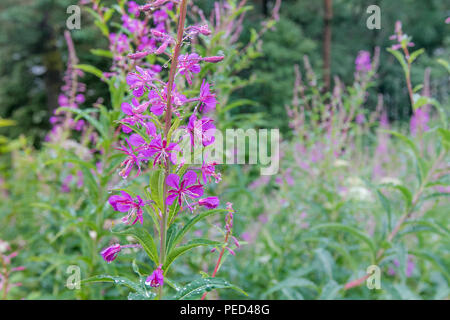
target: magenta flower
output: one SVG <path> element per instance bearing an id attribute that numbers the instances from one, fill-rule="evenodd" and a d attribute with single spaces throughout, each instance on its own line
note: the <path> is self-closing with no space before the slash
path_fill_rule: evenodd
<path id="1" fill-rule="evenodd" d="M 191 84 L 192 86 L 192 74 L 196 74 L 200 72 L 201 70 L 199 63 L 202 59 L 199 55 L 195 53 L 190 53 L 192 54 L 180 55 L 178 61 L 178 65 L 179 73 L 183 75 L 185 75 L 186 79 L 190 86 Z"/>
<path id="2" fill-rule="evenodd" d="M 151 109 L 150 107 L 151 112 L 157 116 L 161 116 L 164 112 L 166 108 L 167 102 L 163 100 L 156 90 L 151 90 L 148 96 L 149 100 L 152 105 Z"/>
<path id="3" fill-rule="evenodd" d="M 169 17 L 167 13 L 163 10 L 157 10 L 159 11 L 155 11 L 152 16 L 153 16 L 153 20 L 155 24 L 164 23 Z"/>
<path id="4" fill-rule="evenodd" d="M 161 265 L 156 269 L 155 269 L 151 275 L 147 277 L 146 281 L 145 282 L 146 285 L 149 285 L 154 288 L 161 286 L 164 284 L 164 277 L 162 267 L 162 265 Z"/>
<path id="5" fill-rule="evenodd" d="M 215 110 L 217 102 L 216 99 L 215 94 L 212 94 L 210 90 L 210 85 L 203 78 L 203 81 L 200 90 L 200 94 L 199 99 L 201 103 L 200 107 L 200 111 L 204 111 L 206 113 L 210 111 Z"/>
<path id="6" fill-rule="evenodd" d="M 355 121 L 356 123 L 361 125 L 362 124 L 365 122 L 365 117 L 363 113 L 358 114 L 355 118 Z"/>
<path id="7" fill-rule="evenodd" d="M 191 145 L 194 146 L 194 141 L 201 139 L 202 144 L 206 147 L 214 142 L 215 140 L 214 134 L 216 129 L 213 123 L 215 121 L 211 119 L 206 117 L 205 117 L 200 120 L 199 121 L 194 113 L 190 116 L 188 125 L 187 129 L 190 135 L 191 141 Z"/>
<path id="8" fill-rule="evenodd" d="M 128 4 L 128 12 L 136 17 L 138 17 L 140 13 L 139 7 L 140 7 L 137 3 L 133 1 L 129 1 Z"/>
<path id="9" fill-rule="evenodd" d="M 152 69 L 146 69 L 136 66 L 137 73 L 129 73 L 126 78 L 127 83 L 133 91 L 133 95 L 136 97 L 141 97 L 146 89 L 149 90 L 154 87 L 153 83 L 154 77 L 157 72 Z"/>
<path id="10" fill-rule="evenodd" d="M 211 177 L 213 177 L 214 178 L 216 183 L 218 183 L 221 179 L 221 174 L 215 172 L 215 166 L 218 164 L 215 162 L 203 162 L 203 164 L 201 168 L 202 176 L 204 184 L 211 182 Z"/>
<path id="11" fill-rule="evenodd" d="M 171 174 L 167 177 L 166 181 L 167 185 L 172 188 L 168 193 L 167 200 L 167 204 L 172 205 L 176 198 L 178 199 L 178 203 L 181 207 L 183 199 L 192 212 L 192 206 L 188 203 L 188 198 L 200 198 L 203 194 L 203 185 L 197 183 L 197 175 L 194 171 L 190 170 L 184 175 L 183 179 L 180 184 L 180 177 L 176 174 Z"/>
<path id="12" fill-rule="evenodd" d="M 157 116 L 161 116 L 166 109 L 167 105 L 167 85 L 161 93 L 155 90 L 151 90 L 148 97 L 150 102 L 152 106 L 150 109 L 152 113 L 153 113 Z M 172 106 L 176 108 L 184 104 L 188 99 L 182 94 L 177 92 L 175 86 L 173 87 L 171 98 Z"/>
<path id="13" fill-rule="evenodd" d="M 122 222 L 126 224 L 131 224 L 133 225 L 139 220 L 142 225 L 143 223 L 143 211 L 142 207 L 144 207 L 145 203 L 139 195 L 133 198 L 127 193 L 125 191 L 121 191 L 121 195 L 114 195 L 109 198 L 108 201 L 115 210 L 121 212 L 129 212 L 126 216 L 122 218 Z M 134 219 L 131 223 L 131 221 L 134 217 Z"/>
<path id="14" fill-rule="evenodd" d="M 118 254 L 121 250 L 121 248 L 120 244 L 115 244 L 102 250 L 100 253 L 105 261 L 108 263 L 110 263 L 114 260 L 115 260 Z"/>
<path id="15" fill-rule="evenodd" d="M 166 140 L 162 140 L 161 135 L 159 135 L 153 139 L 149 145 L 143 150 L 139 153 L 148 158 L 155 156 L 154 159 L 153 166 L 157 163 L 161 163 L 165 165 L 167 164 L 167 159 L 171 160 L 172 164 L 176 164 L 177 157 L 175 152 L 181 151 L 179 147 L 176 143 L 172 143 L 168 144 Z"/>
<path id="16" fill-rule="evenodd" d="M 115 244 L 102 250 L 100 253 L 105 261 L 109 263 L 116 259 L 117 255 L 121 252 L 122 249 L 127 248 L 141 248 L 143 247 L 139 244 L 131 244 L 125 245 Z"/>
<path id="17" fill-rule="evenodd" d="M 212 33 L 207 24 L 203 24 L 205 25 L 195 26 L 191 26 L 187 28 L 186 27 L 186 31 L 191 38 L 198 34 L 201 34 L 207 36 L 211 35 L 211 33 Z"/>
<path id="18" fill-rule="evenodd" d="M 60 94 L 58 97 L 58 102 L 59 106 L 60 106 L 64 107 L 69 105 L 69 99 L 64 94 Z"/>
<path id="19" fill-rule="evenodd" d="M 115 148 L 115 149 L 120 151 L 127 155 L 127 158 L 121 163 L 121 167 L 125 167 L 119 172 L 119 175 L 126 179 L 135 164 L 138 169 L 138 171 L 136 175 L 137 176 L 140 174 L 141 170 L 141 165 L 140 167 L 141 162 L 146 161 L 147 161 L 147 157 L 140 155 L 135 155 L 135 150 L 133 150 L 132 145 L 128 139 L 126 139 L 126 141 L 128 145 L 128 147 L 127 147 L 123 145 L 119 148 Z"/>
<path id="20" fill-rule="evenodd" d="M 356 69 L 356 71 L 360 71 L 367 72 L 371 70 L 371 62 L 370 53 L 367 51 L 359 51 L 358 55 L 355 61 Z"/>
<path id="21" fill-rule="evenodd" d="M 121 106 L 122 110 L 128 116 L 121 121 L 133 126 L 137 123 L 142 126 L 146 126 L 145 121 L 150 118 L 150 116 L 141 114 L 148 108 L 150 102 L 147 101 L 141 104 L 140 105 L 136 98 L 132 98 L 132 105 L 124 101 Z M 122 128 L 123 132 L 129 133 L 133 130 L 128 126 L 123 124 Z"/>
<path id="22" fill-rule="evenodd" d="M 71 180 L 72 182 L 73 177 L 72 175 L 68 175 L 63 181 L 63 183 L 61 187 L 61 192 L 66 193 L 70 192 L 71 191 L 70 186 Z"/>
<path id="23" fill-rule="evenodd" d="M 214 209 L 218 207 L 220 202 L 218 197 L 206 197 L 208 198 L 200 199 L 198 202 L 199 206 L 203 206 L 209 209 Z"/>
<path id="24" fill-rule="evenodd" d="M 109 34 L 110 47 L 111 51 L 121 54 L 130 50 L 129 40 L 127 36 L 124 34 L 120 34 L 118 35 L 114 33 Z"/>
<path id="25" fill-rule="evenodd" d="M 429 120 L 429 116 L 428 111 L 426 107 L 421 107 L 414 111 L 414 113 L 410 121 L 410 129 L 411 133 L 415 136 L 418 132 L 424 132 L 429 130 L 428 124 Z"/>
<path id="26" fill-rule="evenodd" d="M 396 40 L 397 44 L 392 45 L 391 49 L 396 50 L 403 48 L 405 49 L 408 47 L 413 47 L 414 43 L 413 42 L 409 42 L 407 41 L 408 39 L 407 35 L 404 35 L 402 29 L 402 23 L 398 20 L 395 25 L 395 34 L 389 37 L 390 40 Z"/>

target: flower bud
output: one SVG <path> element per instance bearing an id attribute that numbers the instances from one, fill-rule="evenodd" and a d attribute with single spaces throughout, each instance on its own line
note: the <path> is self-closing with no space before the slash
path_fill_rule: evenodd
<path id="1" fill-rule="evenodd" d="M 212 57 L 207 57 L 203 58 L 204 61 L 212 63 L 217 63 L 223 60 L 224 58 L 224 56 L 210 56 Z"/>
<path id="2" fill-rule="evenodd" d="M 204 206 L 209 209 L 213 209 L 217 208 L 219 204 L 219 200 L 218 197 L 206 197 L 208 198 L 200 199 L 198 202 L 198 203 L 200 206 Z"/>
<path id="3" fill-rule="evenodd" d="M 131 59 L 135 59 L 134 60 L 143 58 L 150 54 L 150 52 L 148 51 L 141 51 L 143 52 L 138 52 L 131 54 L 130 54 L 127 56 Z"/>
<path id="4" fill-rule="evenodd" d="M 116 258 L 118 254 L 121 250 L 121 248 L 120 244 L 115 244 L 111 246 L 102 250 L 100 254 L 101 254 L 104 260 L 108 263 L 112 262 Z"/>

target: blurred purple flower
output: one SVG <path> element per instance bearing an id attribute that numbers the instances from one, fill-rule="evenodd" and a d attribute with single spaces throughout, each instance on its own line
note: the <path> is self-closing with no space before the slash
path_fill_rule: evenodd
<path id="1" fill-rule="evenodd" d="M 121 163 L 121 167 L 125 167 L 119 172 L 119 175 L 126 179 L 135 164 L 138 169 L 136 176 L 140 175 L 141 169 L 141 165 L 140 167 L 141 162 L 147 161 L 147 157 L 140 155 L 135 155 L 135 151 L 132 146 L 128 138 L 126 141 L 128 145 L 128 147 L 123 145 L 120 147 L 115 149 L 120 151 L 126 155 L 127 155 L 127 158 Z"/>
<path id="2" fill-rule="evenodd" d="M 416 109 L 410 121 L 410 129 L 411 133 L 415 136 L 418 132 L 424 132 L 429 130 L 428 124 L 429 120 L 429 116 L 428 111 L 425 107 L 420 108 Z"/>
<path id="3" fill-rule="evenodd" d="M 360 51 L 359 51 L 358 55 L 355 61 L 356 69 L 358 71 L 362 71 L 367 72 L 371 70 L 371 62 L 370 53 L 367 51 L 362 51 L 364 50 Z"/>

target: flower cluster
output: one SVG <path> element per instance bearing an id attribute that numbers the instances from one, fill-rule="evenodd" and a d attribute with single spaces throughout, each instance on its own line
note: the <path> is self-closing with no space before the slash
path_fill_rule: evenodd
<path id="1" fill-rule="evenodd" d="M 194 36 L 200 35 L 207 36 L 212 34 L 207 25 L 184 27 L 186 11 L 186 0 L 177 2 L 169 1 L 156 1 L 140 7 L 132 2 L 128 2 L 129 15 L 122 14 L 123 25 L 131 33 L 140 35 L 139 41 L 131 45 L 127 43 L 124 35 L 114 35 L 112 40 L 115 57 L 125 57 L 122 53 L 134 46 L 138 52 L 129 54 L 127 58 L 142 61 L 127 74 L 125 79 L 131 93 L 121 107 L 124 117 L 119 121 L 123 134 L 128 135 L 121 147 L 115 148 L 125 155 L 120 167 L 119 175 L 126 180 L 136 168 L 135 179 L 148 170 L 151 174 L 158 171 L 164 173 L 164 187 L 163 204 L 149 195 L 150 199 L 139 195 L 132 197 L 127 191 L 121 191 L 119 195 L 111 195 L 109 202 L 115 211 L 128 213 L 121 219 L 123 223 L 133 225 L 137 222 L 144 223 L 143 208 L 148 204 L 161 221 L 160 234 L 163 242 L 167 226 L 167 216 L 170 210 L 174 210 L 178 213 L 188 209 L 192 212 L 201 207 L 212 209 L 219 207 L 219 197 L 209 196 L 202 198 L 205 194 L 205 184 L 214 178 L 216 182 L 220 181 L 220 174 L 215 171 L 216 163 L 205 159 L 201 167 L 190 167 L 184 163 L 192 156 L 181 147 L 181 142 L 186 136 L 190 149 L 205 148 L 214 143 L 215 124 L 213 119 L 205 114 L 215 110 L 217 102 L 210 83 L 203 79 L 200 88 L 196 90 L 193 77 L 201 71 L 203 63 L 217 63 L 223 60 L 223 56 L 214 56 L 202 57 L 196 53 L 180 54 L 183 44 Z M 176 2 L 180 7 L 180 19 L 176 38 L 165 28 L 166 10 L 172 10 Z M 144 62 L 149 54 L 168 56 L 171 63 L 168 79 L 164 80 L 163 68 Z M 164 282 L 164 258 L 161 257 L 159 266 L 147 279 L 146 284 L 152 287 L 161 287 Z M 115 244 L 100 252 L 106 262 L 114 261 L 123 246 Z M 147 24 L 142 25 L 135 20 L 143 12 L 146 21 L 153 19 L 156 27 L 148 29 Z M 180 128 L 186 133 L 177 139 L 171 132 Z M 198 95 L 188 96 L 181 92 L 187 85 L 190 95 L 197 90 Z M 231 229 L 232 217 L 227 224 Z"/>
<path id="2" fill-rule="evenodd" d="M 9 243 L 0 239 L 0 291 L 2 294 L 2 299 L 6 299 L 8 292 L 14 287 L 18 287 L 23 285 L 19 282 L 11 283 L 10 278 L 13 272 L 21 271 L 25 270 L 25 266 L 11 267 L 11 260 L 17 256 L 19 252 L 15 251 L 7 255 L 6 252 L 11 250 Z"/>
<path id="3" fill-rule="evenodd" d="M 408 47 L 413 47 L 414 43 L 410 41 L 411 38 L 407 35 L 403 33 L 402 28 L 402 23 L 398 20 L 395 25 L 395 33 L 388 39 L 393 40 L 395 40 L 397 43 L 392 46 L 393 51 L 394 50 L 398 50 L 400 49 L 407 50 Z M 409 54 L 406 55 L 409 56 Z"/>
<path id="4" fill-rule="evenodd" d="M 78 80 L 78 79 L 84 75 L 82 71 L 74 67 L 78 62 L 74 46 L 69 31 L 65 31 L 64 35 L 67 43 L 69 54 L 67 65 L 67 69 L 63 78 L 64 84 L 61 88 L 61 92 L 58 98 L 58 103 L 59 107 L 77 108 L 85 102 L 85 97 L 86 85 Z M 82 131 L 85 127 L 85 121 L 82 119 L 75 121 L 72 118 L 70 112 L 62 112 L 55 109 L 53 116 L 49 118 L 52 126 L 51 132 L 46 137 L 46 141 L 60 141 L 62 133 L 66 130 L 71 130 Z"/>
<path id="5" fill-rule="evenodd" d="M 370 71 L 372 67 L 370 53 L 367 51 L 366 51 L 363 50 L 359 52 L 357 57 L 355 61 L 356 69 L 357 72 L 366 72 Z"/>

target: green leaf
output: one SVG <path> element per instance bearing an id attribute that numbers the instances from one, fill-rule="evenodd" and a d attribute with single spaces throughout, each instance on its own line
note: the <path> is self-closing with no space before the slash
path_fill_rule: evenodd
<path id="1" fill-rule="evenodd" d="M 226 106 L 222 109 L 221 108 L 220 112 L 226 112 L 238 107 L 245 105 L 252 105 L 254 106 L 258 104 L 258 103 L 252 100 L 248 99 L 240 99 L 235 101 L 234 101 Z"/>
<path id="2" fill-rule="evenodd" d="M 442 142 L 446 150 L 450 150 L 450 130 L 442 128 L 439 128 L 438 131 L 442 138 Z"/>
<path id="3" fill-rule="evenodd" d="M 335 299 L 339 291 L 342 287 L 341 285 L 338 285 L 336 281 L 332 280 L 331 280 L 322 288 L 321 293 L 318 299 L 319 300 L 331 300 Z"/>
<path id="4" fill-rule="evenodd" d="M 156 246 L 152 236 L 141 226 L 135 226 L 133 227 L 119 231 L 111 231 L 114 233 L 127 236 L 131 236 L 135 238 L 141 245 L 151 260 L 158 266 L 158 255 Z"/>
<path id="5" fill-rule="evenodd" d="M 108 137 L 107 129 L 97 120 L 95 119 L 85 111 L 80 109 L 71 108 L 65 107 L 61 107 L 56 110 L 61 110 L 71 112 L 76 114 L 82 117 L 87 120 L 90 124 L 94 126 L 102 136 L 103 138 L 107 139 Z"/>
<path id="6" fill-rule="evenodd" d="M 92 74 L 98 77 L 98 78 L 102 79 L 104 78 L 103 73 L 101 70 L 91 65 L 83 64 L 78 64 L 73 67 Z"/>
<path id="7" fill-rule="evenodd" d="M 413 151 L 416 156 L 416 157 L 420 157 L 420 153 L 414 142 L 410 139 L 404 135 L 398 132 L 391 130 L 385 130 L 383 129 L 382 131 L 390 134 L 398 138 L 399 139 Z"/>
<path id="8" fill-rule="evenodd" d="M 12 120 L 5 119 L 1 119 L 0 117 L 0 127 L 4 127 L 17 125 L 16 124 L 16 122 Z"/>
<path id="9" fill-rule="evenodd" d="M 243 290 L 236 286 L 231 284 L 227 281 L 219 278 L 202 278 L 195 280 L 179 290 L 179 291 L 174 297 L 175 300 L 194 299 L 200 298 L 205 291 L 210 291 L 214 289 L 232 289 L 237 291 L 247 296 L 247 295 Z"/>
<path id="10" fill-rule="evenodd" d="M 99 49 L 91 49 L 90 52 L 95 55 L 109 58 L 113 58 L 113 54 L 109 50 Z"/>
<path id="11" fill-rule="evenodd" d="M 264 299 L 269 295 L 285 288 L 300 288 L 305 287 L 315 289 L 317 288 L 316 284 L 309 280 L 304 278 L 300 278 L 290 277 L 286 279 L 285 279 L 269 289 L 262 295 L 262 299 Z"/>
<path id="12" fill-rule="evenodd" d="M 93 164 L 83 160 L 75 158 L 57 158 L 48 161 L 43 165 L 50 165 L 56 163 L 68 163 L 66 162 L 74 163 L 80 165 L 80 168 L 83 174 L 83 178 L 88 189 L 90 194 L 95 198 L 97 198 L 99 194 L 98 193 L 98 188 L 99 190 L 98 184 L 94 176 L 91 171 L 97 169 Z"/>
<path id="13" fill-rule="evenodd" d="M 450 236 L 450 232 L 445 227 L 440 225 L 434 221 L 432 220 L 420 219 L 416 219 L 418 220 L 405 221 L 405 226 L 409 226 L 412 228 L 406 233 L 415 232 L 417 226 L 426 227 L 426 229 L 422 229 L 422 231 L 425 230 L 433 232 L 440 235 L 444 237 L 448 237 Z M 402 233 L 403 234 L 406 232 Z"/>
<path id="14" fill-rule="evenodd" d="M 324 224 L 318 225 L 310 229 L 311 231 L 318 230 L 330 230 L 343 231 L 347 233 L 351 234 L 356 237 L 363 241 L 367 244 L 373 255 L 374 255 L 376 250 L 375 245 L 371 238 L 368 235 L 361 231 L 353 227 L 342 224 L 336 223 L 326 223 L 328 224 Z"/>
<path id="15" fill-rule="evenodd" d="M 161 210 L 163 210 L 164 202 L 163 195 L 164 197 L 164 171 L 161 169 L 155 169 L 157 170 L 153 170 L 150 174 L 150 179 L 149 183 L 151 194 L 151 198 L 156 204 L 159 208 Z"/>
<path id="16" fill-rule="evenodd" d="M 437 59 L 437 62 L 446 68 L 447 72 L 450 73 L 450 65 L 448 61 L 441 59 Z"/>
<path id="17" fill-rule="evenodd" d="M 109 36 L 109 31 L 107 25 L 103 22 L 99 20 L 95 20 L 94 23 L 101 31 L 104 36 L 107 37 Z"/>
<path id="18" fill-rule="evenodd" d="M 333 275 L 332 273 L 334 261 L 330 253 L 326 250 L 322 248 L 317 248 L 314 252 L 320 263 L 320 267 L 324 270 L 324 272 L 328 277 L 329 279 L 333 279 Z"/>
<path id="19" fill-rule="evenodd" d="M 387 51 L 394 55 L 397 60 L 398 60 L 402 67 L 405 74 L 406 75 L 410 74 L 409 73 L 409 71 L 407 63 L 404 57 L 399 51 L 391 49 L 392 48 L 387 48 Z"/>
<path id="20" fill-rule="evenodd" d="M 172 249 L 168 254 L 165 261 L 162 269 L 164 270 L 164 274 L 166 274 L 170 266 L 176 258 L 177 258 L 183 254 L 194 248 L 201 246 L 213 246 L 213 247 L 217 246 L 222 245 L 222 243 L 217 241 L 213 241 L 208 239 L 195 239 L 190 241 L 186 244 L 176 248 Z"/>
<path id="21" fill-rule="evenodd" d="M 135 292 L 130 292 L 128 296 L 128 300 L 153 300 L 156 296 L 156 294 L 155 293 L 146 291 L 144 294 Z"/>
<path id="22" fill-rule="evenodd" d="M 404 186 L 396 184 L 382 184 L 382 186 L 387 186 L 385 187 L 393 188 L 401 192 L 405 201 L 405 207 L 407 208 L 411 208 L 412 204 L 413 196 L 410 190 Z"/>
<path id="23" fill-rule="evenodd" d="M 412 64 L 419 56 L 425 52 L 426 51 L 422 48 L 420 49 L 419 49 L 410 54 L 409 61 L 410 64 Z"/>
<path id="24" fill-rule="evenodd" d="M 427 250 L 409 250 L 409 253 L 417 257 L 428 261 L 436 267 L 444 275 L 447 280 L 448 283 L 450 283 L 450 275 L 448 271 L 448 266 L 437 256 Z"/>
<path id="25" fill-rule="evenodd" d="M 104 13 L 103 17 L 105 24 L 108 20 L 109 21 L 113 14 L 115 10 L 114 8 L 110 8 Z"/>
<path id="26" fill-rule="evenodd" d="M 111 99 L 111 103 L 114 110 L 120 110 L 121 105 L 124 99 L 125 93 L 126 93 L 127 85 L 125 81 L 115 80 L 115 78 L 113 78 L 107 83 L 109 83 L 109 87 Z"/>
<path id="27" fill-rule="evenodd" d="M 415 99 L 413 107 L 413 110 L 416 110 L 425 105 L 430 103 L 430 98 L 429 98 L 425 96 L 420 96 L 416 99 Z"/>
<path id="28" fill-rule="evenodd" d="M 171 252 L 169 251 L 180 242 L 181 242 L 185 235 L 195 224 L 209 216 L 219 213 L 225 213 L 229 212 L 225 209 L 212 209 L 214 210 L 209 210 L 200 214 L 199 214 L 191 219 L 172 237 L 168 237 L 167 250 L 167 252 Z"/>
<path id="29" fill-rule="evenodd" d="M 141 294 L 145 294 L 145 292 L 143 288 L 137 283 L 132 281 L 127 278 L 119 276 L 101 275 L 97 275 L 99 276 L 94 276 L 83 280 L 82 279 L 81 284 L 88 284 L 102 282 L 114 283 L 119 285 L 123 285 Z"/>
<path id="30" fill-rule="evenodd" d="M 387 214 L 388 228 L 388 230 L 392 230 L 392 214 L 390 202 L 388 198 L 384 196 L 382 192 L 380 190 L 376 189 L 376 193 L 383 207 Z"/>

